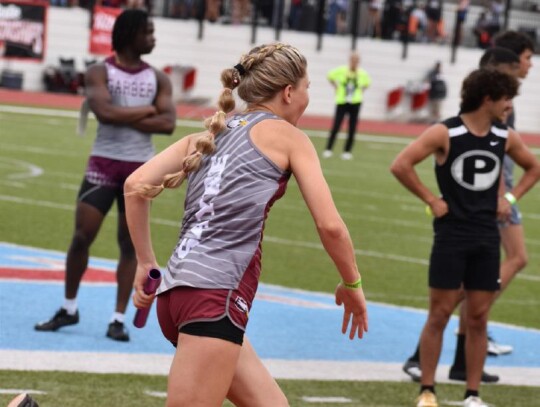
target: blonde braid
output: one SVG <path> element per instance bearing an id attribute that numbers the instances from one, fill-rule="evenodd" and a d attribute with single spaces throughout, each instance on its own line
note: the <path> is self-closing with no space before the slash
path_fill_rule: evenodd
<path id="1" fill-rule="evenodd" d="M 224 87 L 219 97 L 218 103 L 219 109 L 213 116 L 206 119 L 204 124 L 208 131 L 198 137 L 195 143 L 195 151 L 185 157 L 180 172 L 165 175 L 161 185 L 138 185 L 128 195 L 136 194 L 150 199 L 156 197 L 164 188 L 178 188 L 189 173 L 198 169 L 202 160 L 202 156 L 212 154 L 216 149 L 214 138 L 225 129 L 226 115 L 235 108 L 235 100 L 232 94 L 233 90 L 238 87 L 239 96 L 248 103 L 259 103 L 267 100 L 274 95 L 277 90 L 288 84 L 294 84 L 305 75 L 306 65 L 305 59 L 295 47 L 281 43 L 253 47 L 250 53 L 241 57 L 239 64 L 234 67 L 223 70 L 221 74 L 221 81 Z M 280 52 L 274 56 L 274 52 Z"/>

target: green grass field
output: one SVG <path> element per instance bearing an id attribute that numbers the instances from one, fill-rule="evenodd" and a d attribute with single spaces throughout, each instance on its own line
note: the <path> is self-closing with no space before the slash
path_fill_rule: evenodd
<path id="1" fill-rule="evenodd" d="M 341 161 L 338 157 L 322 160 L 322 166 L 338 207 L 350 230 L 357 252 L 357 259 L 364 281 L 364 289 L 367 300 L 426 309 L 427 301 L 427 263 L 432 237 L 430 219 L 425 215 L 422 203 L 402 188 L 388 171 L 390 163 L 409 139 L 375 137 L 361 139 L 356 143 L 354 161 Z M 65 251 L 69 244 L 73 227 L 75 200 L 95 133 L 95 122 L 90 120 L 86 138 L 75 136 L 76 119 L 53 116 L 29 115 L 0 112 L 0 220 L 1 240 L 22 245 Z M 313 223 L 295 183 L 292 179 L 286 196 L 275 205 L 268 220 L 265 234 L 262 282 L 331 293 L 339 278 L 319 241 Z M 60 373 L 18 373 L 0 371 L 0 387 L 31 388 L 47 388 L 50 394 L 43 397 L 43 406 L 96 406 L 95 400 L 111 400 L 110 405 L 141 406 L 163 405 L 162 399 L 136 397 L 144 381 L 154 383 L 152 390 L 165 391 L 165 377 L 154 377 Z M 524 218 L 530 263 L 493 307 L 492 320 L 540 329 L 540 188 L 536 187 L 520 203 Z M 294 406 L 304 406 L 300 395 L 328 395 L 350 397 L 357 406 L 408 406 L 417 388 L 407 383 L 364 383 L 280 381 Z M 152 210 L 152 235 L 158 259 L 163 266 L 176 241 L 181 217 L 184 189 L 165 192 L 155 200 Z M 497 386 L 486 387 L 483 394 L 499 406 L 538 406 L 540 389 Z M 111 211 L 92 249 L 92 256 L 115 259 L 118 255 L 115 241 L 116 215 Z M 155 136 L 158 151 L 194 129 L 180 126 L 172 137 Z M 420 176 L 435 189 L 431 159 L 419 166 Z M 449 398 L 460 399 L 463 385 L 449 385 L 442 387 Z M 324 138 L 311 137 L 318 150 L 322 151 Z M 0 394 L 0 405 L 12 397 Z M 338 142 L 336 152 L 343 146 Z"/>

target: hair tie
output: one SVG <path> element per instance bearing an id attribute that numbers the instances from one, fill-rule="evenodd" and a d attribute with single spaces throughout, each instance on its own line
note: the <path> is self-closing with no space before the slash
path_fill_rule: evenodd
<path id="1" fill-rule="evenodd" d="M 246 71 L 244 67 L 241 63 L 238 63 L 238 64 L 234 66 L 234 70 L 235 68 L 241 76 L 245 75 Z"/>

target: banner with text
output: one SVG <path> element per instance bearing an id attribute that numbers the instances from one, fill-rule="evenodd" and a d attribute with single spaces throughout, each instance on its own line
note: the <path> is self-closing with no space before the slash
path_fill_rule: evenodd
<path id="1" fill-rule="evenodd" d="M 104 55 L 110 55 L 112 52 L 112 43 L 111 39 L 113 27 L 116 18 L 123 10 L 120 8 L 115 8 L 96 6 L 94 9 L 94 13 L 92 27 L 90 37 L 89 52 L 93 54 Z"/>
<path id="2" fill-rule="evenodd" d="M 34 60 L 43 60 L 46 47 L 46 31 L 48 2 L 44 1 L 4 0 L 0 0 L 0 57 L 5 58 L 12 58 Z"/>

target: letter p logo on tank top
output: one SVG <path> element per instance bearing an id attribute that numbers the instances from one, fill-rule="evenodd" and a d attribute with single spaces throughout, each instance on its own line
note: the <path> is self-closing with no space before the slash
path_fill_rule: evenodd
<path id="1" fill-rule="evenodd" d="M 497 180 L 500 174 L 500 170 L 501 164 L 499 158 L 494 154 L 488 151 L 480 150 L 471 150 L 457 157 L 452 164 L 451 169 L 452 176 L 457 183 L 468 190 L 475 191 L 483 191 L 489 189 Z"/>

